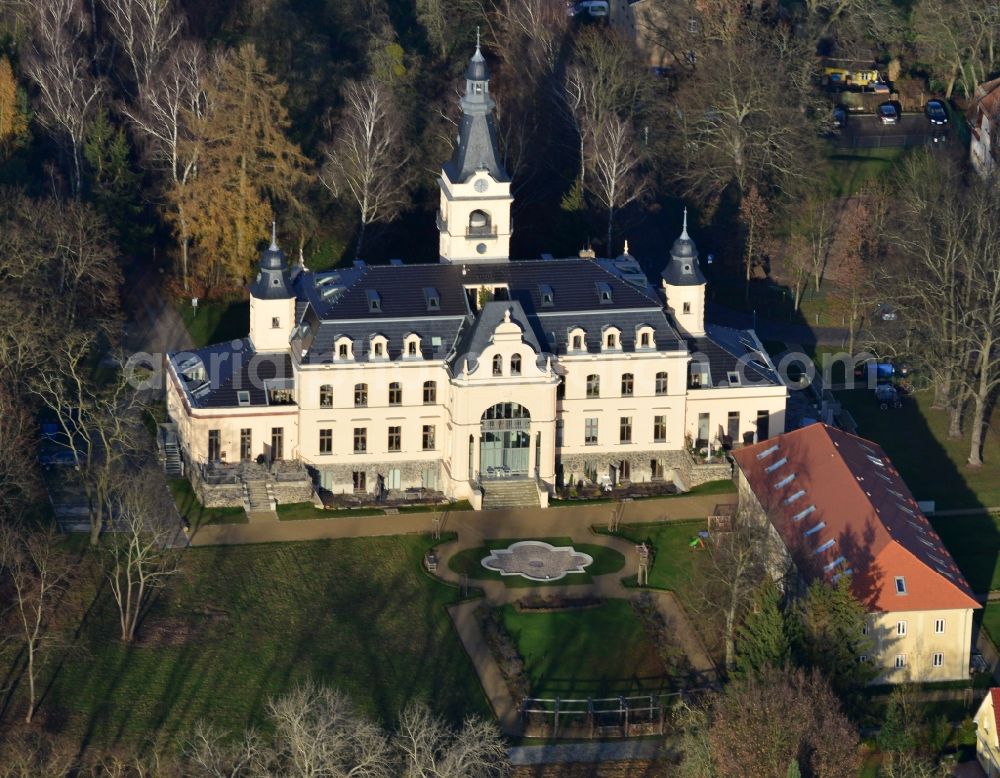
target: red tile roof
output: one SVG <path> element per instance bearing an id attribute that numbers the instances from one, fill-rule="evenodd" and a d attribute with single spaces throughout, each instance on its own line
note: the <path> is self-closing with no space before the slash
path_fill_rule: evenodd
<path id="1" fill-rule="evenodd" d="M 990 687 L 990 693 L 993 709 L 995 722 L 1000 723 L 1000 687 Z M 996 732 L 993 736 L 996 737 Z"/>
<path id="2" fill-rule="evenodd" d="M 981 118 L 984 114 L 992 119 L 1000 113 L 1000 77 L 977 85 L 974 94 L 974 100 L 970 109 L 970 124 L 976 128 L 980 125 Z"/>
<path id="3" fill-rule="evenodd" d="M 873 611 L 905 611 L 980 607 L 967 583 L 884 451 L 876 444 L 820 422 L 732 452 L 734 458 L 805 578 L 823 577 L 832 581 L 850 572 L 854 594 Z M 897 592 L 899 578 L 906 593 Z"/>

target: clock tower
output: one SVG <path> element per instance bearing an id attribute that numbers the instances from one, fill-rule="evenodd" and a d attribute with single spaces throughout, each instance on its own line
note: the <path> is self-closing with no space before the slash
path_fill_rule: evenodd
<path id="1" fill-rule="evenodd" d="M 465 73 L 466 89 L 460 100 L 462 115 L 456 147 L 452 157 L 443 167 L 439 183 L 441 192 L 438 218 L 440 262 L 463 264 L 505 262 L 509 260 L 511 228 L 510 212 L 511 208 L 510 178 L 500 158 L 493 114 L 495 104 L 489 94 L 489 75 L 486 63 L 478 44 Z"/>

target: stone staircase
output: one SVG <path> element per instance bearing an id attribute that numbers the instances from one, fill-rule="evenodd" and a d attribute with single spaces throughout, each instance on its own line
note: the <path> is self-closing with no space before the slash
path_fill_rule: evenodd
<path id="1" fill-rule="evenodd" d="M 274 512 L 276 509 L 276 505 L 264 480 L 244 480 L 243 485 L 243 489 L 244 507 L 247 514 L 259 512 Z"/>
<path id="2" fill-rule="evenodd" d="M 523 479 L 508 479 L 488 480 L 482 482 L 483 497 L 482 510 L 493 510 L 526 507 L 540 508 L 540 503 L 535 479 Z"/>
<path id="3" fill-rule="evenodd" d="M 169 477 L 183 477 L 183 464 L 180 453 L 176 425 L 169 423 L 160 423 L 158 427 L 158 443 L 165 473 Z"/>

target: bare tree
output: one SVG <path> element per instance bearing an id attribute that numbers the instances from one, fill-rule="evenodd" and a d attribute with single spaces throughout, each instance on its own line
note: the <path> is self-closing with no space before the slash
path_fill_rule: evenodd
<path id="1" fill-rule="evenodd" d="M 84 41 L 89 33 L 88 20 L 78 0 L 39 0 L 35 5 L 34 24 L 31 47 L 25 54 L 25 70 L 38 88 L 40 108 L 39 117 L 42 123 L 67 143 L 71 158 L 72 186 L 74 194 L 79 197 L 81 189 L 81 150 L 88 126 L 103 90 L 101 82 L 92 75 L 90 69 L 91 60 L 84 47 Z"/>
<path id="2" fill-rule="evenodd" d="M 125 107 L 124 112 L 145 142 L 144 147 L 147 157 L 166 177 L 163 207 L 167 209 L 167 219 L 174 227 L 180 252 L 181 276 L 184 289 L 189 289 L 189 256 L 191 237 L 191 219 L 185 190 L 195 175 L 204 140 L 205 90 L 203 82 L 205 59 L 201 45 L 193 41 L 184 41 L 178 45 L 152 76 L 139 102 Z"/>
<path id="3" fill-rule="evenodd" d="M 765 251 L 770 239 L 770 233 L 773 217 L 769 204 L 754 182 L 752 183 L 740 202 L 739 220 L 743 228 L 744 240 L 745 299 L 749 300 L 749 291 L 754 269 L 763 263 Z"/>
<path id="4" fill-rule="evenodd" d="M 776 577 L 784 575 L 778 541 L 775 537 L 765 510 L 749 495 L 741 495 L 740 503 L 730 520 L 728 527 L 712 533 L 713 537 L 705 555 L 700 556 L 698 574 L 692 578 L 698 581 L 697 590 L 701 599 L 700 607 L 710 623 L 718 629 L 722 644 L 726 669 L 730 671 L 735 667 L 737 630 L 761 582 L 767 574 Z"/>
<path id="5" fill-rule="evenodd" d="M 969 271 L 973 288 L 977 290 L 976 301 L 969 314 L 968 328 L 971 351 L 971 363 L 969 373 L 962 373 L 973 405 L 970 449 L 968 464 L 974 467 L 981 466 L 984 436 L 993 402 L 1000 388 L 1000 227 L 997 223 L 1000 218 L 1000 190 L 991 182 L 977 187 L 987 189 L 983 196 L 974 198 L 980 205 L 972 213 L 975 230 L 970 237 L 969 256 Z"/>
<path id="6" fill-rule="evenodd" d="M 173 7 L 172 0 L 101 0 L 107 15 L 107 22 L 114 39 L 121 49 L 129 64 L 136 94 L 141 98 L 145 95 L 161 63 L 171 49 L 174 39 L 179 35 L 182 25 L 182 20 Z"/>
<path id="7" fill-rule="evenodd" d="M 631 124 L 615 115 L 610 115 L 603 126 L 592 133 L 593 142 L 588 161 L 594 173 L 588 186 L 607 213 L 606 247 L 610 257 L 615 214 L 625 206 L 642 198 L 648 192 L 650 182 L 643 169 L 641 159 L 637 149 Z"/>
<path id="8" fill-rule="evenodd" d="M 932 0 L 921 0 L 912 9 L 912 30 L 917 50 L 932 72 L 945 85 L 945 96 L 950 99 L 957 85 L 964 97 L 972 97 L 977 84 L 984 81 L 996 72 L 1000 53 L 1000 7 L 993 3 L 984 3 L 977 0 L 952 0 L 946 4 Z"/>
<path id="9" fill-rule="evenodd" d="M 138 474 L 129 474 L 116 491 L 112 504 L 115 509 L 114 528 L 107 543 L 108 564 L 106 570 L 106 577 L 119 611 L 122 641 L 130 642 L 134 640 L 136 629 L 154 591 L 166 583 L 166 579 L 177 572 L 178 557 L 173 545 L 179 529 L 174 506 L 161 471 L 149 466 Z"/>
<path id="10" fill-rule="evenodd" d="M 47 351 L 47 369 L 38 371 L 29 382 L 29 391 L 40 399 L 58 422 L 61 434 L 54 439 L 55 444 L 63 446 L 72 460 L 80 486 L 86 495 L 89 507 L 91 543 L 96 545 L 112 502 L 113 489 L 125 463 L 141 452 L 145 441 L 141 418 L 144 406 L 141 397 L 130 385 L 125 371 L 118 372 L 110 382 L 102 383 L 91 374 L 90 363 L 98 337 L 96 332 L 72 331 L 55 340 Z"/>
<path id="11" fill-rule="evenodd" d="M 410 202 L 408 196 L 412 178 L 410 167 L 411 152 L 407 148 L 402 118 L 393 104 L 390 89 L 373 78 L 360 82 L 348 82 L 343 91 L 345 105 L 332 144 L 324 150 L 325 162 L 320 178 L 324 186 L 336 197 L 350 200 L 358 208 L 360 224 L 356 246 L 355 259 L 362 256 L 367 226 L 375 222 L 391 220 Z"/>
<path id="12" fill-rule="evenodd" d="M 58 635 L 52 625 L 58 601 L 69 580 L 71 569 L 64 556 L 57 548 L 57 542 L 53 534 L 31 533 L 13 522 L 0 523 L 0 569 L 5 571 L 13 587 L 15 608 L 18 624 L 18 631 L 25 655 L 25 667 L 28 683 L 28 704 L 25 721 L 30 724 L 35 712 L 38 698 L 36 685 L 39 673 Z"/>
<path id="13" fill-rule="evenodd" d="M 225 733 L 200 720 L 195 723 L 191 736 L 184 743 L 182 760 L 184 768 L 184 774 L 201 778 L 240 778 L 261 772 L 263 755 L 261 742 L 255 731 L 251 729 L 246 730 L 240 740 L 235 741 Z"/>
<path id="14" fill-rule="evenodd" d="M 271 761 L 276 774 L 295 776 L 299 778 L 389 778 L 394 775 L 392 753 L 388 739 L 378 726 L 361 716 L 345 696 L 334 690 L 308 682 L 277 698 L 272 698 L 267 705 L 268 716 L 275 728 L 274 745 Z"/>
<path id="15" fill-rule="evenodd" d="M 804 118 L 813 90 L 800 65 L 811 58 L 787 27 L 756 18 L 752 11 L 740 12 L 735 28 L 707 50 L 691 73 L 680 82 L 672 115 L 672 143 L 679 165 L 676 174 L 689 194 L 710 203 L 730 186 L 735 186 L 740 200 L 753 182 L 761 189 L 789 191 L 809 176 L 808 151 L 816 136 Z M 766 79 L 759 76 L 764 72 L 771 74 Z"/>
<path id="16" fill-rule="evenodd" d="M 399 728 L 395 743 L 403 761 L 399 775 L 409 778 L 488 778 L 504 776 L 509 769 L 505 744 L 496 725 L 474 717 L 467 718 L 461 730 L 454 731 L 438 718 L 422 703 L 410 703 L 400 716 Z"/>

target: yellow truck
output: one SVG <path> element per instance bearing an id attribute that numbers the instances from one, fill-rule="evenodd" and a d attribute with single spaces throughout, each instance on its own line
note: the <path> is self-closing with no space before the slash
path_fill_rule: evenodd
<path id="1" fill-rule="evenodd" d="M 835 87 L 858 87 L 862 89 L 870 89 L 874 91 L 888 91 L 888 86 L 882 81 L 878 70 L 867 68 L 851 68 L 832 65 L 827 65 L 822 70 L 824 84 Z"/>

